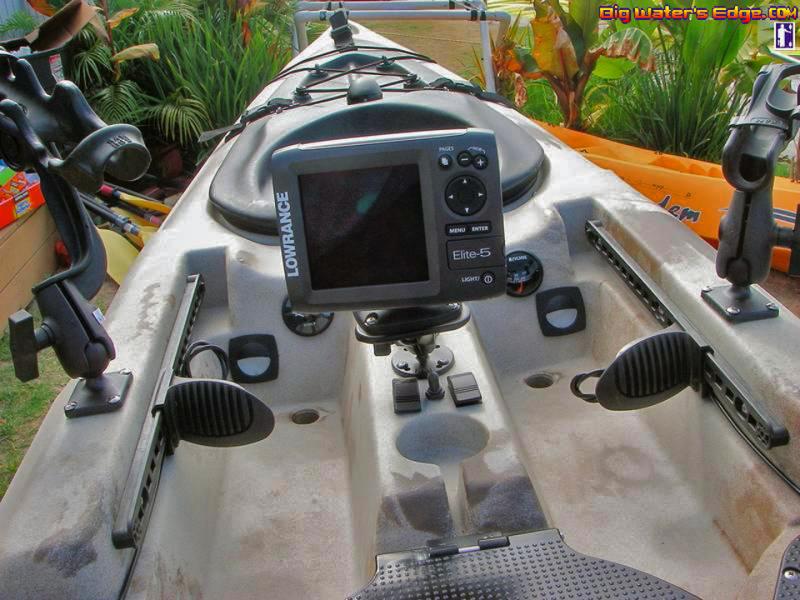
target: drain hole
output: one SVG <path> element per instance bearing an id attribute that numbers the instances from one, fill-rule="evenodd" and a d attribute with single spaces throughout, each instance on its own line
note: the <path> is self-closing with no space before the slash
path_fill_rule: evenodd
<path id="1" fill-rule="evenodd" d="M 531 375 L 525 379 L 525 383 L 530 387 L 540 389 L 549 387 L 555 383 L 555 379 L 553 375 L 549 373 L 544 372 Z"/>
<path id="2" fill-rule="evenodd" d="M 317 410 L 311 409 L 303 409 L 293 413 L 291 419 L 293 423 L 300 425 L 306 425 L 311 424 L 319 420 L 320 416 Z"/>

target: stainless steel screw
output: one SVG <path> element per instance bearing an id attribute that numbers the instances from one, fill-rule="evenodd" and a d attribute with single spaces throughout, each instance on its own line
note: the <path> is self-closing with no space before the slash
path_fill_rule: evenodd
<path id="1" fill-rule="evenodd" d="M 702 288 L 702 292 L 708 293 L 709 292 L 712 290 L 712 287 L 707 285 Z"/>
<path id="2" fill-rule="evenodd" d="M 131 374 L 131 370 L 127 368 L 122 368 L 124 369 L 120 369 L 119 373 L 123 375 L 129 375 Z"/>
<path id="3" fill-rule="evenodd" d="M 372 325 L 376 323 L 378 319 L 378 318 L 377 314 L 373 313 L 371 313 L 366 317 L 365 322 L 368 325 Z"/>
<path id="4" fill-rule="evenodd" d="M 777 305 L 776 304 L 772 302 L 768 302 L 767 304 L 766 302 L 766 308 L 771 311 L 777 311 L 779 310 Z"/>
<path id="5" fill-rule="evenodd" d="M 402 370 L 407 370 L 410 368 L 408 363 L 404 361 L 403 362 L 399 362 L 397 365 L 398 368 Z"/>
<path id="6" fill-rule="evenodd" d="M 790 568 L 788 568 L 783 571 L 783 577 L 788 580 L 794 580 L 800 577 L 800 571 L 799 573 L 796 569 Z"/>
<path id="7" fill-rule="evenodd" d="M 437 359 L 436 366 L 437 368 L 441 368 L 449 364 L 449 361 L 447 360 L 439 359 L 438 361 Z"/>
<path id="8" fill-rule="evenodd" d="M 732 306 L 726 308 L 726 313 L 733 316 L 740 314 L 740 309 L 736 307 Z"/>
<path id="9" fill-rule="evenodd" d="M 117 403 L 121 400 L 121 396 L 119 395 L 115 395 L 110 398 L 109 397 L 108 403 L 112 404 L 116 404 Z"/>
<path id="10" fill-rule="evenodd" d="M 71 410 L 75 409 L 77 405 L 76 404 L 75 402 L 70 402 L 66 404 L 65 407 L 67 410 Z"/>

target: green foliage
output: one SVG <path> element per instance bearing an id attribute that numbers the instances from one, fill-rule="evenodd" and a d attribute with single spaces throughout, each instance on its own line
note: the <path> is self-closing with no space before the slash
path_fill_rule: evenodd
<path id="1" fill-rule="evenodd" d="M 162 57 L 160 61 L 140 65 L 142 74 L 156 89 L 157 97 L 168 98 L 180 89 L 184 99 L 191 99 L 205 107 L 205 127 L 213 128 L 232 123 L 271 77 L 275 75 L 289 58 L 287 40 L 275 32 L 269 22 L 255 16 L 248 19 L 240 15 L 232 15 L 225 4 L 209 2 L 209 6 L 198 14 L 195 23 L 168 21 L 154 23 L 149 29 L 154 39 L 158 39 Z M 249 40 L 246 45 L 242 34 L 246 24 L 249 28 Z"/>
<path id="2" fill-rule="evenodd" d="M 0 24 L 0 36 L 6 36 L 14 32 L 16 36 L 26 35 L 35 29 L 39 23 L 29 12 L 23 10 L 19 10 L 10 14 L 6 21 Z"/>
<path id="3" fill-rule="evenodd" d="M 712 161 L 720 160 L 723 145 L 728 138 L 728 123 L 741 110 L 749 93 L 731 84 L 725 85 L 723 75 L 736 57 L 743 41 L 738 31 L 723 24 L 692 22 L 685 27 L 672 29 L 668 39 L 663 38 L 659 52 L 658 67 L 653 74 L 633 73 L 608 88 L 603 96 L 605 106 L 595 128 L 604 136 L 650 149 Z M 720 31 L 697 35 L 697 25 L 711 29 L 720 24 Z"/>
<path id="4" fill-rule="evenodd" d="M 97 113 L 104 121 L 111 123 L 140 123 L 150 99 L 146 97 L 142 90 L 136 82 L 128 79 L 124 79 L 117 81 L 113 81 L 98 89 L 88 97 L 90 102 Z"/>
<path id="5" fill-rule="evenodd" d="M 246 10 L 235 12 L 226 0 L 112 0 L 110 11 L 116 57 L 135 57 L 115 65 L 108 44 L 87 29 L 81 35 L 81 49 L 75 57 L 72 76 L 85 92 L 100 115 L 111 120 L 125 120 L 142 127 L 152 142 L 177 143 L 191 159 L 204 150 L 195 141 L 202 131 L 226 125 L 237 119 L 253 98 L 289 59 L 288 24 L 290 20 L 290 5 L 283 0 L 251 3 Z"/>

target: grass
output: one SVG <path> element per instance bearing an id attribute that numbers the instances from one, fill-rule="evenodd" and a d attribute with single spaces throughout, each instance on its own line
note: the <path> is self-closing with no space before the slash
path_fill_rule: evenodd
<path id="1" fill-rule="evenodd" d="M 11 359 L 8 332 L 0 340 L 0 498 L 2 498 L 51 403 L 68 379 L 62 370 L 52 348 L 39 353 L 40 378 L 24 384 L 16 379 Z"/>
<path id="2" fill-rule="evenodd" d="M 52 349 L 46 349 L 38 354 L 40 375 L 38 379 L 24 384 L 15 378 L 11 356 L 8 333 L 5 332 L 0 339 L 0 500 L 3 497 L 12 479 L 35 435 L 46 413 L 57 395 L 69 379 L 62 369 Z M 93 303 L 105 312 L 116 291 L 116 285 L 108 279 Z M 40 322 L 40 315 L 34 304 L 30 310 L 34 316 L 36 324 Z"/>

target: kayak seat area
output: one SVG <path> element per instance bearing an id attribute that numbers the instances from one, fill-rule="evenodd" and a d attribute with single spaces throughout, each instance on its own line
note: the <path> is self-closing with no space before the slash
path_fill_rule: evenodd
<path id="1" fill-rule="evenodd" d="M 557 528 L 535 532 L 494 538 L 470 547 L 453 546 L 448 554 L 446 547 L 437 546 L 415 551 L 378 556 L 378 571 L 368 586 L 347 600 L 524 600 L 589 599 L 672 600 L 697 598 L 682 589 L 654 576 L 617 563 L 580 554 L 565 544 Z"/>

